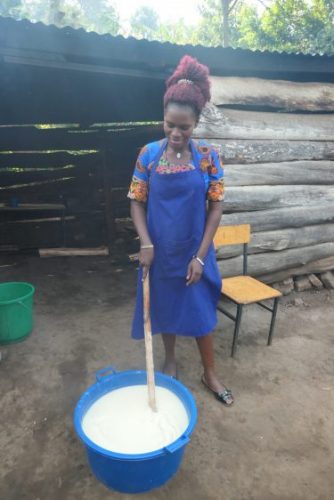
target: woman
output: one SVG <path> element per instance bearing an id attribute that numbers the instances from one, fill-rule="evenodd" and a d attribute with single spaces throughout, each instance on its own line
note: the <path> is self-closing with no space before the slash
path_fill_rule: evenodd
<path id="1" fill-rule="evenodd" d="M 167 80 L 167 88 L 164 98 L 164 130 L 166 139 L 143 146 L 137 161 L 128 196 L 131 200 L 131 215 L 140 240 L 139 260 L 141 267 L 138 279 L 137 298 L 132 331 L 133 338 L 144 338 L 142 281 L 150 270 L 152 334 L 161 333 L 165 349 L 164 373 L 176 377 L 175 344 L 177 335 L 196 337 L 204 369 L 202 382 L 223 404 L 230 406 L 233 402 L 232 393 L 218 379 L 214 369 L 214 356 L 212 334 L 217 322 L 216 307 L 220 295 L 221 283 L 212 240 L 222 215 L 222 203 L 224 190 L 222 165 L 217 151 L 205 141 L 196 142 L 190 138 L 198 123 L 202 109 L 210 98 L 209 69 L 189 56 L 184 55 L 173 75 Z"/>

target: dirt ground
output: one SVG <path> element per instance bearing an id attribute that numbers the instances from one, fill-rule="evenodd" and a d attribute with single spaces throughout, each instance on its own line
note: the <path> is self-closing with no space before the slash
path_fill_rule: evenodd
<path id="1" fill-rule="evenodd" d="M 267 311 L 255 306 L 247 307 L 243 320 L 239 349 L 234 361 L 229 357 L 233 326 L 232 321 L 220 315 L 216 336 L 217 369 L 226 385 L 232 388 L 236 399 L 234 407 L 227 409 L 217 402 L 200 384 L 201 368 L 195 343 L 190 339 L 180 339 L 178 343 L 179 377 L 196 397 L 199 414 L 198 423 L 178 474 L 163 488 L 138 497 L 150 500 L 174 499 L 179 500 L 331 500 L 334 496 L 334 396 L 334 291 L 325 290 L 290 295 L 282 299 L 279 309 L 274 344 L 269 348 L 265 345 L 269 318 Z M 109 491 L 93 477 L 87 465 L 84 450 L 73 430 L 72 411 L 83 390 L 93 383 L 95 371 L 112 363 L 118 370 L 144 368 L 144 344 L 130 339 L 129 333 L 135 294 L 136 269 L 133 265 L 121 268 L 111 265 L 108 258 L 76 258 L 40 259 L 36 257 L 12 257 L 6 262 L 16 262 L 15 267 L 1 268 L 1 281 L 26 280 L 36 285 L 35 326 L 32 335 L 25 342 L 0 347 L 0 421 L 0 498 L 5 500 L 86 500 L 127 499 L 134 497 Z M 156 369 L 161 368 L 162 360 L 161 338 L 154 337 Z"/>

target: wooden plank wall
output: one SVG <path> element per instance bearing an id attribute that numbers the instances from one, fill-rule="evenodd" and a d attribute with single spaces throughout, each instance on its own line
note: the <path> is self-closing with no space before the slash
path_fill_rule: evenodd
<path id="1" fill-rule="evenodd" d="M 64 246 L 79 247 L 106 245 L 111 246 L 116 237 L 115 217 L 129 216 L 128 202 L 124 195 L 124 187 L 128 185 L 135 159 L 141 145 L 155 135 L 155 127 L 149 126 L 105 126 L 85 128 L 77 126 L 68 126 L 60 128 L 44 128 L 32 126 L 0 126 L 0 249 L 27 249 L 43 247 L 47 248 Z"/>
<path id="2" fill-rule="evenodd" d="M 249 248 L 249 273 L 270 282 L 278 281 L 294 275 L 318 272 L 334 268 L 334 85 L 323 83 L 300 83 L 285 81 L 272 81 L 253 78 L 234 78 L 212 77 L 212 102 L 206 109 L 196 131 L 196 137 L 205 138 L 219 147 L 225 162 L 226 196 L 222 224 L 250 223 L 252 227 L 252 236 Z M 219 263 L 223 276 L 231 276 L 241 271 L 241 247 L 224 247 L 218 251 Z"/>

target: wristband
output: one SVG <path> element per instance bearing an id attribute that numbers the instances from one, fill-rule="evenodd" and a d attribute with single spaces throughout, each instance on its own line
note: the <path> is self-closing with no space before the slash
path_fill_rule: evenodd
<path id="1" fill-rule="evenodd" d="M 154 248 L 154 245 L 153 244 L 150 244 L 146 245 L 141 245 L 140 248 L 143 249 L 149 249 Z"/>
<path id="2" fill-rule="evenodd" d="M 203 260 L 196 255 L 195 254 L 192 258 L 198 261 L 202 266 L 203 268 L 204 266 L 205 265 Z"/>

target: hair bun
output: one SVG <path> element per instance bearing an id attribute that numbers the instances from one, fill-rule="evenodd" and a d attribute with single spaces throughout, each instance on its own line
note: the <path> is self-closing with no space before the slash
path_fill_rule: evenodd
<path id="1" fill-rule="evenodd" d="M 199 114 L 205 105 L 210 99 L 210 90 L 209 71 L 208 67 L 200 63 L 194 58 L 186 54 L 180 61 L 172 76 L 166 82 L 167 89 L 164 100 L 165 106 L 171 101 L 179 102 L 193 106 Z"/>

